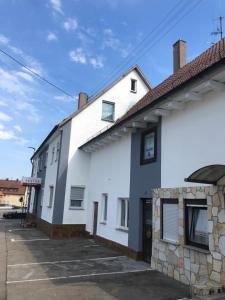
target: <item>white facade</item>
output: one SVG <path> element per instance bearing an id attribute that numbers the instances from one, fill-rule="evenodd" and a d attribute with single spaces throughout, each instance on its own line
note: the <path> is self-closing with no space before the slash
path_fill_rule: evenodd
<path id="1" fill-rule="evenodd" d="M 57 173 L 59 160 L 60 138 L 60 134 L 58 134 L 58 136 L 52 138 L 50 142 L 49 141 L 48 152 L 48 156 L 46 164 L 46 170 L 45 179 L 44 190 L 42 206 L 41 217 L 44 220 L 50 223 L 52 222 L 52 218 L 54 205 L 54 200 L 56 184 L 57 177 Z M 51 206 L 49 202 L 50 198 L 50 186 L 53 187 L 53 201 Z"/>
<path id="2" fill-rule="evenodd" d="M 186 178 L 193 172 L 202 167 L 213 164 L 225 164 L 225 113 L 225 93 L 224 90 L 222 92 L 216 91 L 210 92 L 206 94 L 197 102 L 193 101 L 185 105 L 184 109 L 180 111 L 174 111 L 168 116 L 162 118 L 162 140 L 161 149 L 162 153 L 161 162 L 161 179 L 162 187 L 170 187 L 189 186 L 194 184 L 184 182 L 184 178 Z"/>
<path id="3" fill-rule="evenodd" d="M 102 101 L 109 101 L 115 103 L 115 120 L 122 116 L 132 106 L 147 93 L 149 89 L 144 82 L 135 69 L 134 69 L 98 98 L 72 119 L 70 145 L 68 163 L 67 178 L 63 220 L 63 224 L 86 224 L 87 209 L 89 194 L 88 184 L 90 161 L 90 154 L 84 152 L 78 148 L 94 135 L 107 126 L 111 126 L 112 123 L 101 120 L 102 112 Z M 82 208 L 75 209 L 70 207 L 70 191 L 72 186 L 80 186 L 85 187 L 84 201 Z M 131 79 L 137 79 L 137 93 L 130 92 L 131 84 Z"/>
<path id="4" fill-rule="evenodd" d="M 126 246 L 128 245 L 128 232 L 121 227 L 119 218 L 120 212 L 119 199 L 129 199 L 130 181 L 131 135 L 129 134 L 97 151 L 91 153 L 91 159 L 89 173 L 88 212 L 86 222 L 86 230 L 93 234 L 93 216 L 94 202 L 98 202 L 98 212 L 97 235 L 116 242 Z M 107 219 L 103 220 L 103 212 L 104 208 L 102 198 L 106 194 L 108 199 L 107 204 Z"/>

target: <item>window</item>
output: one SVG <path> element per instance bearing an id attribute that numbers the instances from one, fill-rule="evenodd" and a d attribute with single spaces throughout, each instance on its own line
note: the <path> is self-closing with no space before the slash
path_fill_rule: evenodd
<path id="1" fill-rule="evenodd" d="M 119 198 L 119 228 L 126 229 L 128 229 L 129 223 L 129 204 L 128 199 L 121 198 L 120 200 Z"/>
<path id="2" fill-rule="evenodd" d="M 84 195 L 85 188 L 83 187 L 73 186 L 72 188 L 71 186 L 70 203 L 70 207 L 73 208 L 82 208 L 83 205 Z"/>
<path id="3" fill-rule="evenodd" d="M 48 207 L 52 207 L 53 201 L 54 190 L 54 186 L 49 186 L 49 202 Z"/>
<path id="4" fill-rule="evenodd" d="M 146 131 L 142 134 L 141 143 L 141 164 L 145 164 L 148 163 L 153 162 L 156 160 L 157 146 L 157 132 L 156 128 L 154 128 L 147 131 Z"/>
<path id="5" fill-rule="evenodd" d="M 55 161 L 58 161 L 59 159 L 60 148 L 60 144 L 58 141 L 56 151 L 56 156 Z"/>
<path id="6" fill-rule="evenodd" d="M 42 208 L 43 204 L 44 190 L 44 187 L 42 187 L 40 193 L 41 193 L 40 198 L 40 205 Z"/>
<path id="7" fill-rule="evenodd" d="M 115 105 L 113 102 L 103 101 L 102 104 L 102 120 L 107 121 L 113 122 L 114 121 L 114 117 Z"/>
<path id="8" fill-rule="evenodd" d="M 53 164 L 54 160 L 55 148 L 54 146 L 52 149 L 52 150 L 51 164 Z"/>
<path id="9" fill-rule="evenodd" d="M 176 199 L 162 199 L 161 206 L 161 238 L 165 240 L 174 242 L 178 242 L 178 231 L 179 233 L 178 226 L 179 211 L 178 208 L 178 200 Z"/>
<path id="10" fill-rule="evenodd" d="M 106 194 L 102 194 L 102 201 L 101 205 L 102 203 L 101 216 L 101 220 L 102 222 L 106 222 L 107 220 L 107 215 L 108 199 L 108 195 Z"/>
<path id="11" fill-rule="evenodd" d="M 135 92 L 136 94 L 137 90 L 137 80 L 133 79 L 131 79 L 131 92 Z"/>
<path id="12" fill-rule="evenodd" d="M 48 152 L 46 150 L 45 157 L 45 169 L 47 167 L 48 157 Z"/>
<path id="13" fill-rule="evenodd" d="M 206 200 L 186 200 L 185 203 L 185 218 L 186 244 L 202 248 L 208 249 L 209 242 L 208 233 L 208 218 L 207 205 Z"/>

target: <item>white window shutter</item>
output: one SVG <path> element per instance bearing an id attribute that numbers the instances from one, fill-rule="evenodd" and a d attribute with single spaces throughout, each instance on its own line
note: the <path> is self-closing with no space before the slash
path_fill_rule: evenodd
<path id="1" fill-rule="evenodd" d="M 178 204 L 173 204 L 163 203 L 163 239 L 176 242 L 178 241 L 178 216 L 179 218 L 178 209 Z"/>

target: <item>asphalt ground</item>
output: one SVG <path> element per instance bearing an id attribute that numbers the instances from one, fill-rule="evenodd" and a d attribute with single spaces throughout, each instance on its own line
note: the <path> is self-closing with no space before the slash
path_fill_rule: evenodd
<path id="1" fill-rule="evenodd" d="M 130 259 L 100 244 L 96 243 L 93 239 L 83 238 L 75 238 L 59 240 L 49 239 L 45 234 L 34 228 L 28 229 L 19 227 L 19 221 L 9 220 L 0 220 L 0 275 L 0 300 L 46 300 L 50 299 L 63 300 L 87 300 L 91 299 L 100 300 L 105 299 L 134 300 L 138 299 L 143 300 L 171 300 L 181 299 L 189 296 L 189 288 L 186 286 L 150 268 L 150 265 L 144 262 Z"/>

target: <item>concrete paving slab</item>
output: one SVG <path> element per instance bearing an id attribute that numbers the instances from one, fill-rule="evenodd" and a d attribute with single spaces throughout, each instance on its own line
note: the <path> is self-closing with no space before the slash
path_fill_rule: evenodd
<path id="1" fill-rule="evenodd" d="M 39 280 L 39 281 L 48 279 L 49 278 L 52 280 L 60 278 L 81 277 L 89 275 L 94 276 L 103 274 L 122 273 L 149 270 L 150 266 L 146 263 L 142 262 L 138 262 L 132 259 L 125 257 L 110 257 L 106 258 L 102 258 L 88 259 L 77 261 L 62 262 L 35 264 L 8 266 L 8 283 L 19 282 L 31 281 Z"/>

